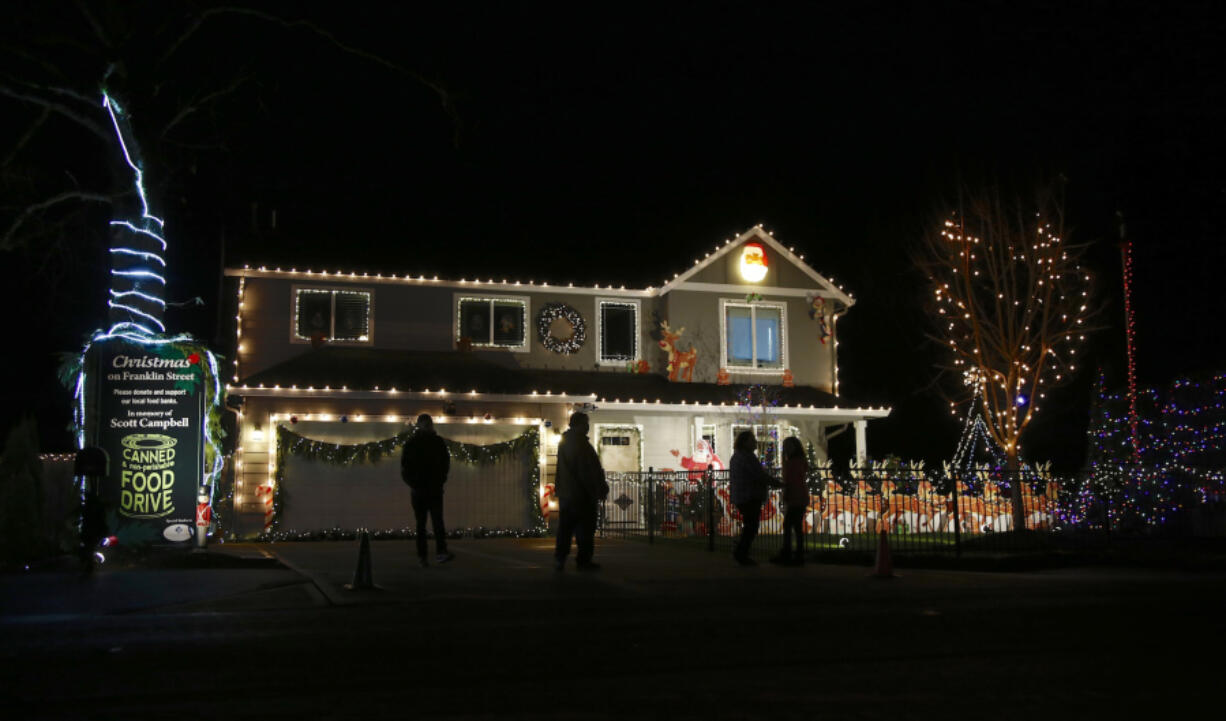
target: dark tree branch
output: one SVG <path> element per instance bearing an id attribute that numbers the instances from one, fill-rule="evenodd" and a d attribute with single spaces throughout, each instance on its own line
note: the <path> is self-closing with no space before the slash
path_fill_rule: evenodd
<path id="1" fill-rule="evenodd" d="M 72 89 L 59 86 L 30 86 L 42 91 L 76 100 L 92 108 L 100 107 L 100 100 L 96 95 L 92 96 L 87 96 Z"/>
<path id="2" fill-rule="evenodd" d="M 46 98 L 26 93 L 4 85 L 0 85 L 0 94 L 50 110 L 66 117 L 92 133 L 105 142 L 110 142 L 110 137 L 102 126 L 86 116 L 62 104 Z M 59 89 L 63 93 L 69 93 L 70 91 Z"/>
<path id="3" fill-rule="evenodd" d="M 75 4 L 81 13 L 103 47 L 110 49 L 114 47 L 113 44 L 104 29 L 90 9 L 87 3 L 81 0 L 77 0 Z"/>
<path id="4" fill-rule="evenodd" d="M 20 151 L 43 125 L 51 112 L 49 108 L 43 107 L 39 115 L 22 136 L 18 140 L 10 151 L 0 163 L 0 167 L 7 167 Z"/>
<path id="5" fill-rule="evenodd" d="M 50 61 L 42 54 L 37 54 L 29 52 L 21 48 L 13 46 L 4 47 L 4 51 L 42 69 L 50 77 L 63 79 L 63 74 L 60 68 Z M 10 65 L 10 73 L 14 70 Z"/>
<path id="6" fill-rule="evenodd" d="M 304 19 L 290 20 L 255 9 L 228 6 L 205 9 L 193 22 L 170 46 L 158 61 L 164 63 L 211 18 L 227 14 L 252 17 L 290 29 L 303 29 L 323 39 L 341 51 L 363 59 L 397 73 L 411 78 L 434 93 L 453 124 L 453 144 L 459 146 L 459 115 L 451 93 L 439 83 L 430 80 L 421 74 L 390 61 L 378 55 L 344 43 L 330 32 Z"/>
<path id="7" fill-rule="evenodd" d="M 249 76 L 242 76 L 229 85 L 202 96 L 182 107 L 179 111 L 162 129 L 161 138 L 166 139 L 170 131 L 181 122 L 201 109 L 201 107 L 219 98 L 234 92 L 245 82 L 249 79 Z"/>
<path id="8" fill-rule="evenodd" d="M 162 142 L 168 145 L 176 147 L 184 150 L 199 151 L 224 151 L 228 149 L 227 145 L 221 142 L 211 143 L 192 143 L 181 141 L 171 138 L 163 138 Z"/>
<path id="9" fill-rule="evenodd" d="M 9 251 L 18 245 L 14 241 L 16 234 L 28 219 L 36 214 L 61 203 L 72 201 L 78 201 L 108 203 L 114 202 L 120 195 L 103 194 L 78 191 L 67 191 L 51 197 L 41 202 L 27 206 L 16 218 L 5 233 L 0 239 L 0 251 Z"/>

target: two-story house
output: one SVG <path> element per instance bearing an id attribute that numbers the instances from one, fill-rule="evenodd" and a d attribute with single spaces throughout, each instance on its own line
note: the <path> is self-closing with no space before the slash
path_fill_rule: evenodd
<path id="1" fill-rule="evenodd" d="M 532 502 L 547 513 L 557 443 L 574 409 L 591 412 L 592 439 L 608 471 L 718 467 L 730 457 L 733 436 L 746 428 L 756 432 L 764 460 L 777 463 L 781 439 L 796 434 L 824 458 L 827 438 L 852 426 L 859 457 L 865 456 L 867 420 L 888 415 L 888 409 L 856 407 L 839 398 L 837 322 L 855 301 L 759 226 L 723 243 L 656 288 L 584 287 L 514 279 L 449 279 L 424 276 L 242 267 L 225 270 L 237 296 L 237 337 L 229 395 L 241 403 L 235 463 L 235 502 L 249 532 L 278 517 L 280 529 L 305 531 L 322 528 L 396 528 L 408 525 L 407 492 L 401 483 L 393 440 L 423 412 L 432 414 L 442 437 L 468 445 L 449 482 L 448 523 L 455 528 L 515 528 L 539 523 Z M 479 450 L 522 437 L 534 428 L 540 441 L 522 458 L 483 464 L 463 462 Z M 377 450 L 365 463 L 348 462 L 357 443 Z"/>

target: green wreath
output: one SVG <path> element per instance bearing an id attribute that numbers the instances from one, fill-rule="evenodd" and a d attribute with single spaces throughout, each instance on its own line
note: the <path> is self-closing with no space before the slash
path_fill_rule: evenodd
<path id="1" fill-rule="evenodd" d="M 548 303 L 542 307 L 537 316 L 537 327 L 539 341 L 550 351 L 560 354 L 572 354 L 578 351 L 584 343 L 586 338 L 586 326 L 582 315 L 573 307 L 564 303 Z M 553 335 L 552 326 L 555 321 L 561 319 L 571 325 L 571 335 L 566 338 L 558 338 Z"/>

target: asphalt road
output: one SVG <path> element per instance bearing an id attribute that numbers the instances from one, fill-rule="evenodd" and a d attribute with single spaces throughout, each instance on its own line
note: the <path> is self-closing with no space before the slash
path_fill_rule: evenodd
<path id="1" fill-rule="evenodd" d="M 5 718 L 41 719 L 250 718 L 439 718 L 456 719 L 757 718 L 942 719 L 1158 717 L 1202 709 L 1221 683 L 1225 575 L 1096 569 L 1001 574 L 907 569 L 894 579 L 870 578 L 868 567 L 739 568 L 723 555 L 627 542 L 602 542 L 596 558 L 606 566 L 598 573 L 554 572 L 549 564 L 549 540 L 456 541 L 454 563 L 420 569 L 408 542 L 375 542 L 371 556 L 377 591 L 345 591 L 357 561 L 355 541 L 226 547 L 218 551 L 254 560 L 268 551 L 287 566 L 205 570 L 105 571 L 90 582 L 54 573 L 0 576 L 0 673 Z"/>

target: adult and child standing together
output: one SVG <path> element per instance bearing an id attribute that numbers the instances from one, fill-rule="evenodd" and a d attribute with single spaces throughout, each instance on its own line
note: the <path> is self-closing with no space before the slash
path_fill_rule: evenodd
<path id="1" fill-rule="evenodd" d="M 770 559 L 774 564 L 803 565 L 804 547 L 803 520 L 810 499 L 805 481 L 807 464 L 801 443 L 795 436 L 784 439 L 782 451 L 782 483 L 774 478 L 762 465 L 756 454 L 757 440 L 752 431 L 743 431 L 736 437 L 730 465 L 730 499 L 742 517 L 742 529 L 732 556 L 741 565 L 757 565 L 748 554 L 759 529 L 762 509 L 771 488 L 782 488 L 785 511 L 783 522 L 784 539 L 782 551 Z M 589 418 L 584 412 L 573 413 L 558 448 L 555 489 L 559 504 L 558 529 L 554 554 L 555 570 L 563 570 L 573 541 L 577 546 L 576 569 L 593 572 L 601 567 L 592 560 L 599 505 L 608 495 L 609 489 L 598 455 L 588 438 Z M 412 489 L 411 499 L 415 517 L 417 555 L 422 566 L 428 566 L 427 515 L 433 524 L 437 563 L 444 563 L 455 558 L 447 549 L 443 512 L 443 489 L 450 467 L 450 454 L 443 439 L 435 433 L 431 416 L 422 413 L 417 420 L 417 432 L 406 442 L 401 461 L 402 478 Z"/>

